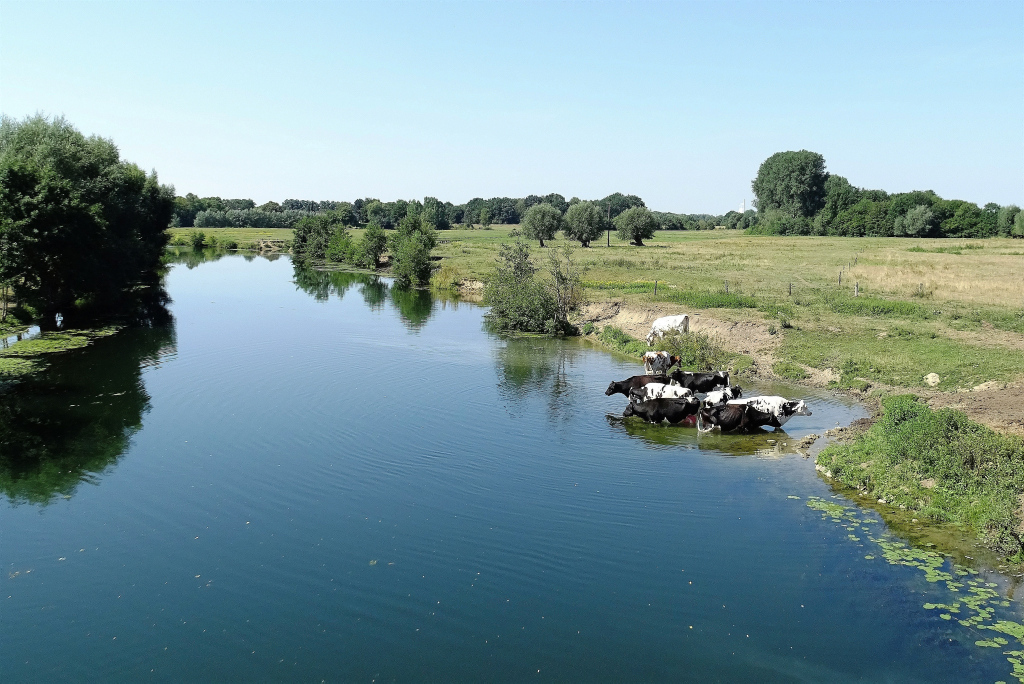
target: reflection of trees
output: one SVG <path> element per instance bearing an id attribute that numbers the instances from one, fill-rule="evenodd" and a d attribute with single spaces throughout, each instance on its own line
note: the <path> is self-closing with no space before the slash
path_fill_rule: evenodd
<path id="1" fill-rule="evenodd" d="M 142 416 L 149 408 L 149 398 L 142 383 L 141 368 L 154 362 L 174 348 L 174 326 L 165 310 L 165 316 L 151 315 L 152 324 L 128 328 L 111 337 L 98 340 L 89 347 L 53 356 L 47 369 L 0 393 L 0 490 L 13 502 L 47 503 L 57 495 L 70 496 L 81 481 L 94 482 L 97 475 L 113 464 L 126 449 L 132 436 L 142 426 Z"/>
<path id="2" fill-rule="evenodd" d="M 575 398 L 579 388 L 573 381 L 573 374 L 570 369 L 575 359 L 582 351 L 574 342 L 537 337 L 510 338 L 496 351 L 500 393 L 509 400 L 522 401 L 532 394 L 543 395 L 548 401 L 549 415 L 567 418 L 572 414 Z"/>
<path id="3" fill-rule="evenodd" d="M 434 303 L 433 297 L 429 291 L 410 288 L 402 288 L 390 287 L 391 300 L 403 322 L 410 331 L 417 331 L 422 328 L 433 313 Z"/>
<path id="4" fill-rule="evenodd" d="M 318 302 L 328 301 L 332 295 L 342 298 L 348 289 L 358 284 L 360 293 L 364 301 L 371 310 L 380 310 L 389 299 L 405 326 L 411 331 L 417 331 L 423 327 L 435 310 L 435 298 L 430 291 L 408 288 L 397 288 L 390 286 L 379 276 L 367 273 L 346 271 L 320 271 L 295 262 L 294 267 L 294 282 L 299 289 L 309 294 Z"/>

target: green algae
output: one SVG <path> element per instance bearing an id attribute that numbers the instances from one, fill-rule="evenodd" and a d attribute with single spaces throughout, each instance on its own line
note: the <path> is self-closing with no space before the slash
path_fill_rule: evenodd
<path id="1" fill-rule="evenodd" d="M 0 349 L 0 382 L 11 382 L 46 368 L 45 360 L 48 355 L 81 348 L 92 344 L 95 340 L 115 334 L 122 328 L 118 326 L 110 326 L 105 328 L 73 330 L 57 332 L 45 332 L 34 338 L 18 342 L 6 349 Z"/>
<path id="2" fill-rule="evenodd" d="M 949 557 L 931 549 L 914 547 L 902 540 L 882 536 L 884 528 L 876 535 L 871 534 L 867 525 L 878 521 L 863 517 L 864 510 L 810 496 L 805 504 L 808 508 L 820 512 L 822 519 L 837 523 L 846 531 L 857 529 L 865 530 L 869 543 L 876 545 L 881 552 L 864 554 L 865 560 L 874 560 L 879 556 L 889 564 L 912 568 L 920 572 L 927 583 L 939 585 L 935 591 L 946 590 L 951 600 L 947 603 L 925 602 L 922 609 L 939 611 L 939 619 L 973 630 L 986 630 L 1011 637 L 1024 647 L 1024 624 L 1012 620 L 996 619 L 996 610 L 1009 607 L 1011 603 L 999 595 L 997 583 L 974 578 L 980 574 L 978 570 L 958 565 Z M 1024 650 L 1009 650 L 1002 652 L 1013 667 L 1012 676 L 1024 684 Z M 1009 640 L 1001 635 L 974 639 L 975 645 L 982 648 L 1002 648 L 1009 645 Z M 861 542 L 860 537 L 848 532 L 847 537 L 852 542 Z"/>

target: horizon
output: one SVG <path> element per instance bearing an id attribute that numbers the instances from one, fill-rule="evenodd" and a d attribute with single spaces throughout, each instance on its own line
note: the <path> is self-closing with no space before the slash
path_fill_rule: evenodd
<path id="1" fill-rule="evenodd" d="M 1024 204 L 1024 43 L 1024 2 L 863 4 L 839 5 L 802 2 L 703 4 L 448 3 L 382 4 L 264 3 L 25 3 L 2 0 L 0 9 L 0 110 L 17 120 L 37 113 L 64 117 L 83 133 L 112 139 L 125 159 L 156 172 L 180 194 L 281 201 L 286 198 L 343 200 L 435 197 L 461 205 L 471 199 L 551 193 L 597 200 L 615 192 L 639 195 L 651 209 L 675 213 L 720 215 L 753 202 L 751 183 L 761 162 L 778 151 L 808 149 L 824 155 L 829 173 L 845 176 L 853 185 L 892 193 L 922 190 L 977 203 Z"/>

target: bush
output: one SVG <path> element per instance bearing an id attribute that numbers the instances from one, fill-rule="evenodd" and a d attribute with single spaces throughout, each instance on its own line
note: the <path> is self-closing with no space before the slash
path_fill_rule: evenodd
<path id="1" fill-rule="evenodd" d="M 306 216 L 295 225 L 293 240 L 293 251 L 299 259 L 324 259 L 329 245 L 336 232 L 344 227 L 343 217 L 335 212 L 326 212 L 319 214 Z"/>
<path id="2" fill-rule="evenodd" d="M 202 249 L 205 246 L 206 236 L 203 231 L 190 231 L 187 236 L 188 243 L 193 249 L 198 250 Z"/>
<path id="3" fill-rule="evenodd" d="M 615 326 L 607 326 L 602 328 L 598 335 L 598 339 L 606 345 L 624 354 L 638 358 L 642 357 L 649 349 L 646 342 L 634 338 Z"/>
<path id="4" fill-rule="evenodd" d="M 528 245 L 517 239 L 512 245 L 502 243 L 494 276 L 485 288 L 484 300 L 491 308 L 486 317 L 497 330 L 538 333 L 555 331 L 557 304 L 551 289 L 535 278 L 537 270 L 530 257 Z"/>
<path id="5" fill-rule="evenodd" d="M 701 372 L 721 370 L 725 367 L 727 359 L 726 353 L 719 339 L 711 335 L 701 332 L 683 333 L 679 331 L 669 331 L 660 341 L 657 347 L 681 358 L 680 364 L 684 369 Z"/>
<path id="6" fill-rule="evenodd" d="M 462 279 L 462 275 L 457 266 L 449 262 L 447 262 L 430 277 L 431 290 L 448 291 L 456 290 L 461 283 Z"/>

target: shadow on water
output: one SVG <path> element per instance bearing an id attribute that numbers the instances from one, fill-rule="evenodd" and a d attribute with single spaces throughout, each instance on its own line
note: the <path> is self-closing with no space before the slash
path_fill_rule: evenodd
<path id="1" fill-rule="evenodd" d="M 98 340 L 90 347 L 54 355 L 47 369 L 0 393 L 0 489 L 12 503 L 48 504 L 57 496 L 70 497 L 81 482 L 96 483 L 98 475 L 112 466 L 126 450 L 133 434 L 141 428 L 143 415 L 151 408 L 142 378 L 142 369 L 155 363 L 175 350 L 175 328 L 169 314 L 164 309 L 164 316 L 154 316 L 150 322 L 129 327 L 114 336 Z"/>

